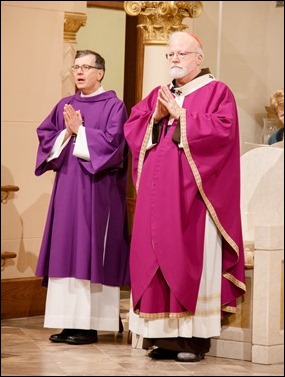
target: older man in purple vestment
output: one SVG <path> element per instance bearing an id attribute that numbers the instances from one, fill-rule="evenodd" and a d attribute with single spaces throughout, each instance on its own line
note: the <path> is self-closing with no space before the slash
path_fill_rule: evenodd
<path id="1" fill-rule="evenodd" d="M 131 242 L 130 264 L 132 299 L 129 321 L 130 330 L 143 338 L 143 348 L 148 349 L 155 347 L 148 355 L 154 359 L 175 359 L 179 361 L 200 361 L 209 350 L 211 337 L 220 335 L 222 314 L 236 312 L 236 299 L 245 293 L 244 256 L 240 209 L 240 160 L 238 114 L 234 97 L 227 85 L 215 79 L 207 68 L 201 68 L 204 55 L 199 39 L 185 31 L 173 33 L 170 37 L 166 57 L 170 65 L 171 84 L 154 88 L 143 100 L 132 108 L 131 114 L 124 127 L 126 139 L 132 154 L 132 173 L 137 195 Z"/>
<path id="2" fill-rule="evenodd" d="M 105 72 L 105 59 L 97 53 L 89 50 L 77 52 L 72 70 L 78 90 L 74 95 L 61 99 L 37 130 L 39 141 L 35 172 L 38 176 L 49 170 L 55 171 L 56 175 L 36 271 L 36 275 L 43 277 L 48 286 L 44 326 L 51 328 L 63 328 L 62 332 L 50 336 L 51 341 L 72 344 L 85 344 L 97 342 L 97 330 L 118 331 L 120 323 L 119 313 L 120 287 L 129 284 L 129 250 L 126 211 L 127 150 L 123 130 L 123 126 L 127 118 L 125 105 L 112 90 L 106 92 L 101 85 Z"/>

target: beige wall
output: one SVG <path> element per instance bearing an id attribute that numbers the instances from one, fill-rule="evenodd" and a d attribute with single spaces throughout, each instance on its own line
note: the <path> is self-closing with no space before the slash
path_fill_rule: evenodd
<path id="1" fill-rule="evenodd" d="M 14 1 L 1 1 L 1 31 L 2 53 L 1 76 L 2 80 L 1 131 L 2 140 L 1 167 L 1 185 L 13 184 L 20 187 L 19 191 L 11 196 L 7 203 L 1 205 L 1 251 L 14 251 L 18 254 L 16 258 L 7 262 L 1 274 L 1 278 L 29 277 L 34 276 L 35 268 L 45 221 L 54 175 L 51 171 L 40 177 L 35 177 L 34 172 L 36 154 L 38 142 L 36 134 L 36 128 L 47 115 L 62 95 L 62 85 L 63 79 L 61 75 L 64 60 L 63 47 L 64 36 L 63 32 L 64 12 L 77 12 L 85 14 L 86 6 L 86 1 L 64 2 L 40 1 L 36 2 Z"/>
<path id="2" fill-rule="evenodd" d="M 18 257 L 8 262 L 2 273 L 1 278 L 29 277 L 34 275 L 43 230 L 54 177 L 53 173 L 47 173 L 40 177 L 34 177 L 34 170 L 37 145 L 36 128 L 62 96 L 62 71 L 64 64 L 63 30 L 64 12 L 77 12 L 86 14 L 86 1 L 64 2 L 31 2 L 1 1 L 2 80 L 2 116 L 1 123 L 2 145 L 1 185 L 13 184 L 20 187 L 20 191 L 12 195 L 6 204 L 1 205 L 2 226 L 1 231 L 1 251 L 17 251 Z M 241 130 L 241 141 L 257 142 L 261 131 L 262 118 L 265 114 L 264 106 L 268 104 L 270 94 L 284 84 L 284 8 L 275 8 L 275 2 L 271 1 L 260 2 L 246 1 L 208 2 L 203 2 L 204 10 L 199 18 L 185 21 L 196 34 L 201 38 L 206 55 L 205 66 L 209 66 L 215 75 L 230 86 L 237 99 Z M 106 58 L 107 70 L 103 84 L 106 89 L 115 89 L 121 99 L 123 91 L 123 49 L 124 41 L 119 40 L 124 33 L 124 25 L 120 25 L 124 20 L 125 16 L 123 12 L 98 9 L 88 13 L 87 25 L 78 32 L 78 47 L 98 50 Z M 91 35 L 86 36 L 87 30 L 92 30 Z"/>
<path id="3" fill-rule="evenodd" d="M 205 54 L 204 67 L 209 67 L 216 78 L 226 82 L 232 90 L 236 98 L 240 122 L 240 128 L 241 150 L 243 154 L 246 150 L 245 142 L 258 142 L 263 125 L 263 118 L 266 114 L 264 106 L 269 105 L 269 98 L 272 93 L 284 85 L 284 8 L 275 8 L 275 1 L 266 1 L 262 2 L 248 1 L 203 1 L 203 13 L 196 19 L 184 19 L 183 23 L 188 26 L 190 30 L 200 38 Z M 164 57 L 166 46 L 146 46 L 144 79 L 143 88 L 143 95 L 147 94 L 154 85 L 169 82 L 168 65 Z"/>
<path id="4" fill-rule="evenodd" d="M 126 14 L 124 11 L 101 8 L 87 8 L 86 14 L 87 16 L 87 22 L 85 27 L 80 29 L 77 35 L 77 45 L 78 49 L 90 49 L 98 52 L 105 58 L 106 64 L 106 72 L 102 84 L 105 90 L 115 90 L 119 98 L 123 100 L 124 85 L 125 33 L 125 26 Z"/>
<path id="5" fill-rule="evenodd" d="M 263 125 L 262 120 L 265 114 L 264 106 L 269 104 L 269 97 L 276 90 L 284 86 L 284 8 L 275 8 L 276 1 L 231 1 L 211 2 L 205 1 L 204 6 L 204 11 L 201 16 L 193 21 L 193 31 L 201 38 L 206 54 L 205 64 L 209 64 L 215 75 L 230 86 L 236 97 L 240 121 L 242 147 L 244 148 L 244 142 L 258 142 L 260 133 Z"/>

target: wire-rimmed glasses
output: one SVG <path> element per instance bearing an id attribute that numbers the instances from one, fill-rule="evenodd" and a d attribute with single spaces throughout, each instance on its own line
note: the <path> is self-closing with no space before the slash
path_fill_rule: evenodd
<path id="1" fill-rule="evenodd" d="M 100 69 L 99 67 L 93 66 L 86 64 L 82 64 L 84 65 L 79 66 L 81 65 L 75 65 L 71 66 L 72 71 L 75 73 L 77 73 L 80 68 L 83 73 L 89 72 L 88 71 L 93 68 L 94 69 Z"/>
<path id="2" fill-rule="evenodd" d="M 187 51 L 185 52 L 177 52 L 173 53 L 175 52 L 166 53 L 165 55 L 167 60 L 171 60 L 176 56 L 180 59 L 178 60 L 182 60 L 186 59 L 186 57 L 190 54 L 198 54 L 200 53 L 193 51 L 195 52 Z"/>

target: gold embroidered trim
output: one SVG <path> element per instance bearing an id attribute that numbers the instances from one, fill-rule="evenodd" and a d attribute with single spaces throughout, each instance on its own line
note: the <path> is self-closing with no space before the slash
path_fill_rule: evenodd
<path id="1" fill-rule="evenodd" d="M 242 289 L 242 290 L 246 291 L 246 285 L 237 279 L 231 274 L 227 272 L 223 273 L 223 276 L 230 281 L 235 285 Z"/>
<path id="2" fill-rule="evenodd" d="M 136 310 L 135 313 L 139 315 L 140 318 L 149 319 L 147 320 L 161 319 L 168 318 L 175 319 L 187 317 L 194 315 L 187 311 L 179 313 L 171 313 L 167 312 L 161 313 L 147 313 L 141 312 L 138 310 Z"/>
<path id="3" fill-rule="evenodd" d="M 225 305 L 223 306 L 222 307 L 222 311 L 234 314 L 236 313 L 236 307 L 234 307 Z"/>
<path id="4" fill-rule="evenodd" d="M 213 206 L 207 197 L 204 191 L 200 174 L 191 154 L 190 149 L 187 138 L 186 127 L 186 109 L 181 108 L 180 116 L 181 136 L 182 146 L 187 159 L 195 179 L 198 189 L 207 208 L 217 228 L 221 234 L 233 249 L 239 257 L 239 248 L 238 246 L 225 230 L 221 224 L 216 213 Z M 229 279 L 232 283 L 241 288 L 245 291 L 246 289 L 245 284 L 240 281 L 236 279 L 231 275 L 227 273 L 222 275 L 227 279 Z"/>
<path id="5" fill-rule="evenodd" d="M 167 312 L 161 313 L 147 313 L 141 312 L 137 309 L 135 312 L 140 318 L 149 319 L 147 320 L 162 319 L 168 318 L 173 319 L 178 319 L 193 316 L 193 314 L 188 311 L 183 312 L 179 313 L 171 313 Z M 218 307 L 214 309 L 196 310 L 195 315 L 195 317 L 202 317 L 215 316 L 220 314 L 220 304 Z"/>

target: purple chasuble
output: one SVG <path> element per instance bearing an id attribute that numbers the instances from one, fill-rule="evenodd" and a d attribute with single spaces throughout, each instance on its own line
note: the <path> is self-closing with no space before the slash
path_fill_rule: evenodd
<path id="1" fill-rule="evenodd" d="M 131 114 L 124 127 L 126 139 L 132 154 L 132 172 L 134 184 L 139 181 L 132 234 L 130 264 L 132 294 L 134 310 L 143 315 L 170 316 L 185 313 L 195 313 L 202 270 L 206 211 L 208 210 L 222 236 L 222 269 L 221 310 L 234 312 L 237 298 L 245 293 L 244 256 L 240 209 L 240 161 L 238 119 L 235 101 L 230 89 L 223 82 L 213 81 L 185 96 L 183 107 L 186 111 L 179 124 L 175 120 L 166 133 L 168 119 L 164 119 L 159 142 L 148 151 L 143 141 L 156 104 L 159 87 L 155 88 L 148 96 L 132 108 Z M 186 130 L 187 147 L 179 148 L 172 135 Z M 145 153 L 142 163 L 141 158 L 142 148 Z"/>
<path id="2" fill-rule="evenodd" d="M 74 95 L 62 99 L 55 107 L 50 114 L 37 129 L 39 141 L 35 173 L 38 176 L 49 170 L 54 170 L 56 175 L 40 252 L 36 271 L 36 275 L 46 277 L 63 278 L 72 277 L 112 286 L 120 286 L 129 284 L 129 268 L 128 263 L 129 253 L 126 202 L 127 168 L 127 150 L 123 132 L 123 126 L 127 118 L 127 114 L 125 106 L 114 91 L 107 91 L 95 96 L 87 97 L 81 97 L 79 91 Z M 63 116 L 63 109 L 65 104 L 71 104 L 76 110 L 80 110 L 84 123 L 88 148 L 90 156 L 90 161 L 83 160 L 73 155 L 74 144 L 71 138 L 59 157 L 49 162 L 47 160 L 57 137 L 65 128 Z"/>

